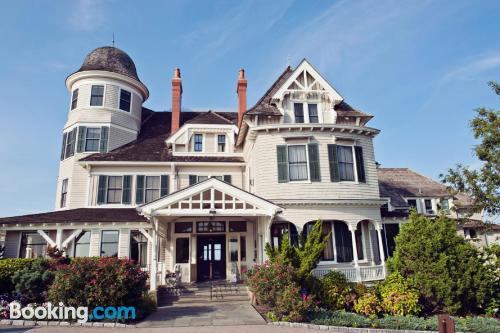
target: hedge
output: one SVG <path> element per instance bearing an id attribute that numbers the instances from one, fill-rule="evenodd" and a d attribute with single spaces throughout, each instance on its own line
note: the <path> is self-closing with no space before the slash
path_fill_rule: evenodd
<path id="1" fill-rule="evenodd" d="M 35 259 L 25 258 L 7 258 L 0 260 L 0 294 L 9 294 L 13 292 L 15 287 L 12 281 L 12 278 L 16 272 L 20 271 L 24 268 L 32 263 Z"/>
<path id="2" fill-rule="evenodd" d="M 341 311 L 319 311 L 311 315 L 311 323 L 321 325 L 351 327 L 359 327 L 364 328 L 371 327 L 387 329 L 412 330 L 431 331 L 438 331 L 438 326 L 437 316 L 428 317 L 428 318 L 412 316 L 385 316 L 381 318 L 374 318 L 370 319 L 364 316 L 358 314 Z M 476 316 L 474 317 L 454 317 L 456 331 L 460 332 L 495 333 L 500 332 L 500 320 L 492 318 L 488 318 Z"/>

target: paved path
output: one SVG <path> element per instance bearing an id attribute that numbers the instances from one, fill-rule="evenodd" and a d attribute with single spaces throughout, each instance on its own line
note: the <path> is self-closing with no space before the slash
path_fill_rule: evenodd
<path id="1" fill-rule="evenodd" d="M 45 327 L 35 328 L 27 333 L 125 333 L 129 332 L 148 333 L 257 333 L 312 333 L 320 331 L 303 328 L 296 328 L 280 326 L 266 325 L 246 325 L 244 326 L 230 326 L 178 327 L 156 328 L 106 328 L 90 327 L 86 328 L 82 327 Z M 336 332 L 339 333 L 346 333 L 347 331 L 342 332 Z M 336 331 L 328 331 L 334 333 Z"/>
<path id="2" fill-rule="evenodd" d="M 248 302 L 198 302 L 200 303 L 180 304 L 175 304 L 171 306 L 160 307 L 144 321 L 139 324 L 138 327 L 176 327 L 199 326 L 216 326 L 239 325 L 264 325 L 267 323 Z"/>

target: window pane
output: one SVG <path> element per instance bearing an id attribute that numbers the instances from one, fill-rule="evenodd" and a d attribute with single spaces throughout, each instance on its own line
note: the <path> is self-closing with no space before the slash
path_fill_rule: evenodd
<path id="1" fill-rule="evenodd" d="M 241 261 L 244 262 L 246 261 L 246 238 L 245 236 L 241 236 L 240 239 L 240 245 L 241 257 Z"/>
<path id="2" fill-rule="evenodd" d="M 131 97 L 131 93 L 125 90 L 121 90 L 120 95 L 120 103 L 119 108 L 122 110 L 129 112 L 130 110 Z"/>
<path id="3" fill-rule="evenodd" d="M 218 135 L 218 152 L 224 152 L 225 150 L 225 135 Z"/>
<path id="4" fill-rule="evenodd" d="M 130 241 L 130 259 L 134 261 L 142 267 L 146 266 L 147 260 L 147 240 L 145 236 L 141 232 L 137 231 L 132 231 Z"/>
<path id="5" fill-rule="evenodd" d="M 230 261 L 233 262 L 237 262 L 238 260 L 238 240 L 235 238 L 231 238 L 229 241 L 229 245 Z"/>
<path id="6" fill-rule="evenodd" d="M 176 256 L 176 263 L 188 263 L 189 261 L 189 239 L 187 238 L 177 238 L 176 241 L 176 250 L 175 248 Z"/>
<path id="7" fill-rule="evenodd" d="M 113 231 L 102 231 L 102 237 L 101 242 L 118 242 L 118 238 L 119 232 L 115 230 L 111 230 Z"/>
<path id="8" fill-rule="evenodd" d="M 23 232 L 21 239 L 20 258 L 35 258 L 42 257 L 46 256 L 47 252 L 47 244 L 45 240 L 41 235 L 36 232 Z"/>
<path id="9" fill-rule="evenodd" d="M 308 104 L 309 118 L 309 122 L 312 123 L 318 123 L 319 119 L 318 120 L 317 104 Z"/>
<path id="10" fill-rule="evenodd" d="M 72 97 L 71 110 L 75 109 L 77 105 L 77 104 L 79 89 L 75 89 L 73 92 Z"/>
<path id="11" fill-rule="evenodd" d="M 148 203 L 155 200 L 159 198 L 159 190 L 154 190 L 148 189 L 147 188 L 145 197 L 146 203 Z"/>
<path id="12" fill-rule="evenodd" d="M 307 166 L 306 147 L 301 145 L 301 146 L 288 146 L 289 166 L 289 177 L 291 181 L 304 180 L 308 180 L 307 170 Z"/>
<path id="13" fill-rule="evenodd" d="M 332 229 L 332 222 L 328 221 L 324 221 L 322 225 L 322 233 L 323 237 L 324 237 L 328 236 L 325 248 L 323 252 L 322 259 L 323 260 L 327 260 L 331 261 L 334 260 L 333 242 Z"/>
<path id="14" fill-rule="evenodd" d="M 202 134 L 195 134 L 194 141 L 194 151 L 199 152 L 201 152 L 203 149 L 203 138 Z"/>
<path id="15" fill-rule="evenodd" d="M 192 227 L 192 223 L 190 222 L 176 222 L 175 225 L 175 232 L 178 233 L 191 233 L 193 229 Z"/>
<path id="16" fill-rule="evenodd" d="M 118 253 L 118 243 L 102 243 L 101 246 L 101 257 L 117 257 Z"/>
<path id="17" fill-rule="evenodd" d="M 294 108 L 295 122 L 298 123 L 304 123 L 303 106 L 303 104 L 301 103 L 294 103 Z"/>
<path id="18" fill-rule="evenodd" d="M 91 87 L 91 96 L 90 105 L 93 106 L 102 106 L 103 104 L 103 98 L 104 90 L 104 86 L 100 85 L 96 85 Z"/>
<path id="19" fill-rule="evenodd" d="M 352 146 L 337 146 L 337 151 L 339 171 L 339 176 L 340 180 L 347 181 L 354 181 L 354 167 L 352 150 Z"/>
<path id="20" fill-rule="evenodd" d="M 247 230 L 247 228 L 246 221 L 230 221 L 229 224 L 229 231 L 232 232 L 246 232 Z"/>

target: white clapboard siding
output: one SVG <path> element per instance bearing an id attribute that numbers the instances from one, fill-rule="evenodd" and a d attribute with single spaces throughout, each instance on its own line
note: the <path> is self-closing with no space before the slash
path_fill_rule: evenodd
<path id="1" fill-rule="evenodd" d="M 119 232 L 119 240 L 118 257 L 120 258 L 129 257 L 130 249 L 130 230 L 128 229 L 120 229 Z"/>
<path id="2" fill-rule="evenodd" d="M 255 186 L 254 190 L 256 194 L 270 200 L 285 199 L 312 199 L 316 198 L 327 199 L 366 199 L 379 197 L 378 181 L 373 149 L 372 140 L 364 136 L 343 134 L 343 138 L 350 136 L 363 148 L 365 171 L 367 182 L 356 184 L 352 182 L 330 182 L 330 175 L 327 144 L 334 144 L 334 138 L 332 134 L 319 132 L 305 133 L 313 137 L 312 142 L 319 143 L 321 182 L 307 183 L 303 182 L 289 183 L 278 183 L 276 147 L 286 143 L 282 133 L 259 133 L 251 155 L 251 161 L 250 166 L 253 170 Z M 298 144 L 301 141 L 293 141 Z M 303 143 L 308 142 L 304 139 Z"/>
<path id="3" fill-rule="evenodd" d="M 100 243 L 101 231 L 98 229 L 92 229 L 91 231 L 90 250 L 90 257 L 95 256 L 99 257 L 100 255 Z"/>
<path id="4" fill-rule="evenodd" d="M 16 258 L 18 255 L 19 250 L 20 246 L 20 232 L 18 231 L 7 231 L 6 233 L 4 247 L 5 245 L 5 252 L 4 254 L 5 258 Z"/>

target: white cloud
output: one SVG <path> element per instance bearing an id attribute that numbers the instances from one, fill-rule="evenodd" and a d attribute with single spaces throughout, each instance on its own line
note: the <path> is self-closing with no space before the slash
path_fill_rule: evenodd
<path id="1" fill-rule="evenodd" d="M 81 31 L 92 31 L 102 26 L 105 21 L 105 15 L 103 9 L 103 1 L 93 0 L 78 0 L 74 3 L 71 15 L 69 17 L 68 22 L 72 28 Z"/>
<path id="2" fill-rule="evenodd" d="M 500 51 L 495 53 L 491 53 L 478 55 L 466 61 L 466 64 L 452 69 L 443 75 L 439 81 L 439 85 L 442 85 L 450 81 L 457 80 L 467 80 L 475 78 L 478 75 L 486 71 L 497 68 L 500 68 Z"/>

